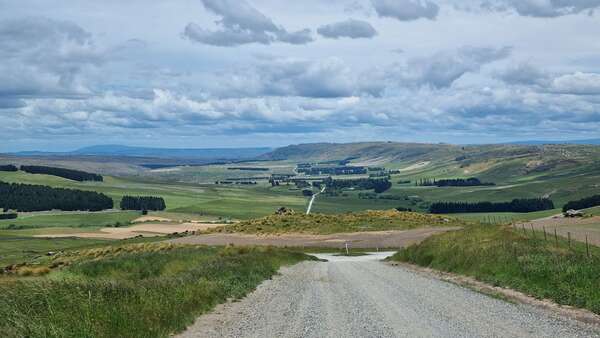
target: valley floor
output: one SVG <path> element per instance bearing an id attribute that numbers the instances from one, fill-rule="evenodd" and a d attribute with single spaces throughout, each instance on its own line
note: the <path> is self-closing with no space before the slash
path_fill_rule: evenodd
<path id="1" fill-rule="evenodd" d="M 253 293 L 241 301 L 220 306 L 213 313 L 200 317 L 197 322 L 179 337 L 600 337 L 600 328 L 566 319 L 532 306 L 505 302 L 459 286 L 421 275 L 404 268 L 392 266 L 375 260 L 378 256 L 338 257 L 330 255 L 319 255 L 331 262 L 307 262 L 281 269 L 282 275 L 264 283 Z"/>

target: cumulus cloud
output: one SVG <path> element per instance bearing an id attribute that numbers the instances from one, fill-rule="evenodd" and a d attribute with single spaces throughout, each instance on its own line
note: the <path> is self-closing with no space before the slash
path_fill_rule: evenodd
<path id="1" fill-rule="evenodd" d="M 586 11 L 591 12 L 600 6 L 600 0 L 490 0 L 482 2 L 482 8 L 495 11 L 513 11 L 520 15 L 535 17 L 557 17 L 567 15 L 580 13 Z"/>
<path id="2" fill-rule="evenodd" d="M 433 20 L 438 16 L 439 11 L 439 7 L 436 3 L 426 0 L 370 0 L 378 16 L 383 17 L 395 18 L 401 21 L 411 21 L 423 18 Z"/>
<path id="3" fill-rule="evenodd" d="M 377 31 L 373 28 L 371 24 L 365 21 L 351 19 L 322 26 L 317 29 L 317 32 L 322 36 L 328 38 L 336 39 L 345 37 L 353 39 L 364 38 L 371 38 L 377 35 Z"/>
<path id="4" fill-rule="evenodd" d="M 205 88 L 217 97 L 298 96 L 312 98 L 333 98 L 350 96 L 355 94 L 357 89 L 357 77 L 355 73 L 342 59 L 334 57 L 313 60 L 285 57 L 266 57 L 251 67 L 213 74 L 208 82 L 212 84 Z"/>
<path id="5" fill-rule="evenodd" d="M 380 68 L 378 72 L 371 72 L 378 80 L 375 79 L 371 82 L 389 82 L 394 83 L 398 86 L 426 86 L 438 89 L 451 86 L 456 81 L 467 73 L 478 72 L 482 66 L 499 60 L 504 59 L 510 55 L 512 49 L 509 47 L 495 48 L 489 47 L 467 47 L 469 46 L 450 51 L 442 51 L 428 56 L 412 58 L 403 63 L 398 63 L 386 68 Z"/>
<path id="6" fill-rule="evenodd" d="M 253 7 L 244 0 L 202 0 L 206 9 L 222 18 L 215 23 L 219 26 L 219 30 L 212 30 L 206 29 L 194 23 L 188 24 L 183 32 L 183 36 L 193 41 L 209 45 L 228 47 L 252 43 L 269 44 L 276 42 L 281 42 L 291 44 L 306 44 L 313 41 L 312 35 L 310 29 L 305 29 L 293 32 L 290 32 L 283 27 L 275 24 L 272 19 L 268 17 Z"/>
<path id="7" fill-rule="evenodd" d="M 533 65 L 529 63 L 519 63 L 508 68 L 500 72 L 497 72 L 496 77 L 508 84 L 521 85 L 545 85 L 549 79 L 549 75 L 544 72 Z"/>
<path id="8" fill-rule="evenodd" d="M 594 73 L 589 73 L 578 72 L 571 74 L 567 74 L 554 78 L 551 84 L 550 89 L 555 92 L 567 94 L 582 95 L 600 95 L 600 74 Z"/>
<path id="9" fill-rule="evenodd" d="M 85 69 L 100 65 L 104 60 L 105 54 L 95 46 L 90 33 L 73 23 L 36 17 L 0 21 L 0 79 L 0 97 L 10 97 L 15 98 L 42 95 L 80 95 L 90 93 L 80 75 Z"/>

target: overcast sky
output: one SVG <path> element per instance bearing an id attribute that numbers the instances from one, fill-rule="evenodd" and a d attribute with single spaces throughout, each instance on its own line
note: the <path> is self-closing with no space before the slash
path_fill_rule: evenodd
<path id="1" fill-rule="evenodd" d="M 0 151 L 37 150 L 67 150 L 94 144 L 121 144 L 166 147 L 213 147 L 276 146 L 317 141 L 340 142 L 383 140 L 424 142 L 483 143 L 538 139 L 542 140 L 600 138 L 600 0 L 271 0 L 86 0 L 0 0 Z"/>

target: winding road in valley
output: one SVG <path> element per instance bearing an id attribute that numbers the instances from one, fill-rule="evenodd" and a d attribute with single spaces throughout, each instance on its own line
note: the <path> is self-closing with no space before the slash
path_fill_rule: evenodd
<path id="1" fill-rule="evenodd" d="M 329 262 L 306 262 L 282 269 L 280 275 L 260 285 L 257 290 L 242 300 L 219 306 L 213 313 L 200 317 L 195 324 L 178 337 L 527 337 L 600 337 L 600 328 L 565 318 L 553 312 L 529 305 L 511 303 L 484 295 L 466 288 L 415 272 L 406 268 L 389 265 L 378 260 L 391 253 L 379 253 L 371 255 L 356 257 L 337 257 L 329 254 L 316 255 Z"/>

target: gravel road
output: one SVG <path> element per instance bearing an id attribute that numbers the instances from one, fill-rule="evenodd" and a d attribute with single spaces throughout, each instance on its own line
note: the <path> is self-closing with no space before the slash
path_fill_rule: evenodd
<path id="1" fill-rule="evenodd" d="M 532 306 L 510 303 L 481 294 L 459 286 L 421 275 L 400 267 L 391 266 L 375 260 L 386 254 L 378 256 L 346 257 L 321 256 L 331 262 L 306 262 L 281 270 L 281 275 L 262 284 L 257 290 L 241 301 L 220 306 L 213 313 L 200 317 L 197 322 L 179 337 L 520 337 L 600 337 L 600 328 L 566 319 Z"/>

